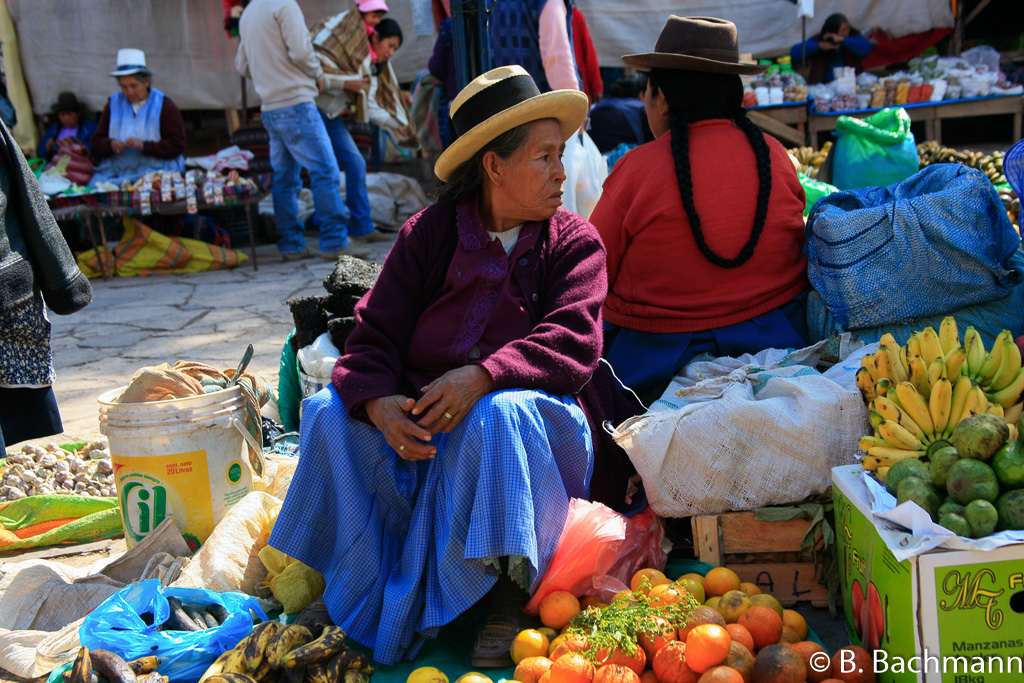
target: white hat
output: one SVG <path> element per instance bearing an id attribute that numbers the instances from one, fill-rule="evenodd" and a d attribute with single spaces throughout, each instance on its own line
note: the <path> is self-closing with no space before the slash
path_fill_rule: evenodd
<path id="1" fill-rule="evenodd" d="M 151 74 L 147 67 L 145 54 L 142 50 L 130 48 L 124 48 L 118 50 L 117 59 L 117 70 L 110 72 L 110 75 L 116 77 L 124 76 L 138 73 Z"/>

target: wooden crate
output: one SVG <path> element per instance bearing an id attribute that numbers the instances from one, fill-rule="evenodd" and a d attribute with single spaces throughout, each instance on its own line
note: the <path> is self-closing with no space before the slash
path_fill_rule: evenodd
<path id="1" fill-rule="evenodd" d="M 692 518 L 693 540 L 698 560 L 714 566 L 726 566 L 736 572 L 743 581 L 757 584 L 762 591 L 771 593 L 785 605 L 801 602 L 810 602 L 816 606 L 827 605 L 828 594 L 825 586 L 819 583 L 822 568 L 801 555 L 801 545 L 810 525 L 810 519 L 796 519 L 785 521 L 757 521 L 753 512 L 734 512 L 710 516 L 697 516 Z M 821 546 L 820 535 L 816 542 Z"/>

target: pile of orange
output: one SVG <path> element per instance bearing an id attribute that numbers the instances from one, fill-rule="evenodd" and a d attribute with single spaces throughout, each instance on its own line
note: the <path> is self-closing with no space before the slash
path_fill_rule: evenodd
<path id="1" fill-rule="evenodd" d="M 524 683 L 837 683 L 873 683 L 870 653 L 856 646 L 851 647 L 857 662 L 863 662 L 862 672 L 855 678 L 844 677 L 838 670 L 815 671 L 810 665 L 813 656 L 824 651 L 819 644 L 807 640 L 808 624 L 798 612 L 784 608 L 776 599 L 752 583 L 744 583 L 734 571 L 723 567 L 710 570 L 706 576 L 687 574 L 673 581 L 656 569 L 643 569 L 634 576 L 630 588 L 616 595 L 608 606 L 596 598 L 579 599 L 567 591 L 552 592 L 541 601 L 539 610 L 544 629 L 522 631 L 511 648 L 516 665 L 515 680 Z M 619 650 L 599 652 L 595 663 L 585 655 L 590 646 L 585 636 L 565 632 L 571 620 L 584 608 L 615 609 L 643 599 L 638 593 L 643 592 L 652 606 L 673 604 L 693 597 L 699 604 L 684 624 L 673 624 L 659 617 L 653 617 L 654 631 L 641 635 L 634 654 Z M 831 658 L 838 661 L 839 651 Z"/>

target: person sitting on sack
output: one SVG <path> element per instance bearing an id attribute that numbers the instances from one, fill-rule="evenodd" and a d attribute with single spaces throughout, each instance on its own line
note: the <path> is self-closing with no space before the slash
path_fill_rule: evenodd
<path id="1" fill-rule="evenodd" d="M 617 163 L 604 184 L 604 192 L 590 218 L 599 231 L 606 248 L 610 291 L 603 308 L 605 331 L 604 354 L 623 383 L 636 391 L 647 405 L 658 398 L 681 368 L 697 355 L 732 356 L 773 348 L 806 347 L 805 298 L 809 286 L 804 245 L 804 191 L 782 143 L 762 132 L 745 114 L 740 74 L 761 74 L 766 66 L 740 64 L 736 26 L 722 19 L 670 17 L 651 53 L 623 56 L 625 64 L 650 73 L 643 101 L 655 140 L 630 151 Z"/>
<path id="2" fill-rule="evenodd" d="M 604 462 L 593 444 L 603 412 L 588 396 L 601 350 L 600 307 L 606 292 L 604 249 L 592 224 L 560 207 L 565 172 L 560 159 L 566 141 L 586 118 L 588 99 L 583 92 L 562 90 L 542 94 L 522 66 L 496 67 L 472 81 L 452 103 L 452 117 L 460 137 L 436 161 L 435 172 L 442 182 L 437 201 L 405 223 L 374 287 L 355 308 L 356 325 L 334 370 L 331 386 L 306 400 L 301 426 L 301 461 L 270 540 L 272 546 L 322 572 L 326 581 L 325 601 L 333 620 L 385 665 L 415 656 L 427 639 L 490 593 L 491 618 L 477 639 L 472 666 L 510 666 L 509 645 L 526 625 L 521 609 L 546 570 L 568 514 L 570 498 L 588 498 Z M 617 483 L 624 498 L 627 473 Z"/>
<path id="3" fill-rule="evenodd" d="M 102 181 L 116 184 L 126 180 L 134 181 L 148 173 L 162 171 L 185 172 L 184 153 L 186 146 L 185 124 L 180 111 L 169 97 L 151 85 L 152 72 L 147 68 L 145 54 L 142 50 L 126 48 L 118 50 L 116 70 L 110 73 L 119 83 L 121 91 L 111 95 L 101 114 L 92 142 L 93 153 L 101 159 L 90 185 Z"/>
<path id="4" fill-rule="evenodd" d="M 368 242 L 390 240 L 388 236 L 376 231 L 370 216 L 370 208 L 366 183 L 366 161 L 356 144 L 346 124 L 346 119 L 354 117 L 356 121 L 391 128 L 402 138 L 409 138 L 409 118 L 401 99 L 395 74 L 387 60 L 402 43 L 402 33 L 396 22 L 387 21 L 381 29 L 383 15 L 389 10 L 385 0 L 361 0 L 355 8 L 323 19 L 314 26 L 310 35 L 314 49 L 324 71 L 324 87 L 316 102 L 339 164 L 345 175 L 346 204 L 350 214 L 348 232 L 352 240 Z"/>
<path id="5" fill-rule="evenodd" d="M 71 92 L 62 92 L 58 95 L 57 102 L 50 108 L 58 118 L 47 130 L 40 143 L 37 151 L 38 157 L 48 161 L 52 159 L 58 148 L 58 144 L 61 140 L 80 141 L 91 153 L 91 140 L 97 128 L 96 123 L 84 117 L 84 104 L 78 100 L 75 94 Z"/>

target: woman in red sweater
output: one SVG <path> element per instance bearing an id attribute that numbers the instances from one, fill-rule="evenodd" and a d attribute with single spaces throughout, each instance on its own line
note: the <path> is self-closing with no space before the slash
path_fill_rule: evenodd
<path id="1" fill-rule="evenodd" d="M 655 140 L 627 153 L 607 178 L 601 199 L 590 218 L 605 242 L 610 292 L 602 310 L 605 322 L 605 355 L 623 383 L 636 391 L 647 404 L 657 399 L 682 367 L 698 354 L 735 356 L 767 349 L 806 346 L 805 293 L 808 288 L 802 214 L 805 200 L 803 189 L 782 144 L 761 132 L 744 114 L 740 74 L 760 73 L 764 67 L 739 63 L 736 29 L 731 22 L 710 18 L 684 18 L 671 16 L 652 53 L 624 56 L 626 64 L 651 73 L 643 101 Z"/>

